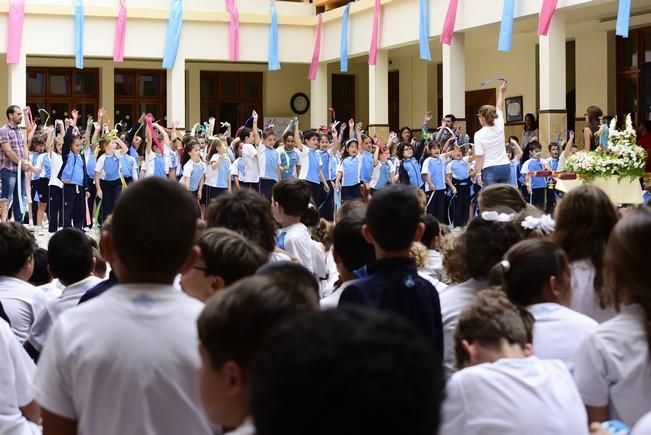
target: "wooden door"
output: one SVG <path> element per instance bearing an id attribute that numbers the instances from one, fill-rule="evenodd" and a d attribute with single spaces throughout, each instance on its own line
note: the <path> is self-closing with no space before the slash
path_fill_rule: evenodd
<path id="1" fill-rule="evenodd" d="M 355 76 L 348 74 L 332 74 L 332 91 L 331 98 L 332 104 L 339 122 L 347 123 L 350 118 L 356 118 L 355 95 L 356 95 L 355 82 Z M 311 126 L 315 128 L 319 126 Z M 329 120 L 322 120 L 325 122 Z"/>
<path id="2" fill-rule="evenodd" d="M 399 115 L 400 104 L 399 83 L 399 70 L 388 72 L 388 114 L 389 130 L 397 133 L 400 127 L 399 122 L 400 122 Z"/>
<path id="3" fill-rule="evenodd" d="M 465 96 L 466 104 L 465 114 L 466 122 L 466 132 L 473 141 L 474 134 L 482 127 L 477 116 L 477 115 L 481 106 L 486 105 L 496 105 L 496 90 L 494 89 L 487 89 L 472 91 L 467 91 Z"/>

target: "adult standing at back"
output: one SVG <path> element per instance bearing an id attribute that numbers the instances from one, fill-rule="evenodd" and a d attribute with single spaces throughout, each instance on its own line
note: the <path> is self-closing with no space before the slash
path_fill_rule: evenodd
<path id="1" fill-rule="evenodd" d="M 586 110 L 585 118 L 586 120 L 586 126 L 583 131 L 584 139 L 584 149 L 587 150 L 593 151 L 597 149 L 599 145 L 599 140 L 596 135 L 600 128 L 603 115 L 603 111 L 597 106 L 589 106 Z"/>
<path id="2" fill-rule="evenodd" d="M 498 92 L 497 106 L 485 105 L 480 108 L 478 115 L 482 128 L 475 134 L 474 138 L 476 162 L 477 183 L 481 186 L 486 186 L 498 183 L 508 183 L 510 175 L 510 163 L 506 152 L 504 130 L 504 120 L 502 108 L 507 87 L 507 82 L 503 82 Z"/>
<path id="3" fill-rule="evenodd" d="M 23 113 L 19 106 L 13 105 L 8 107 L 6 112 L 8 121 L 0 130 L 0 177 L 2 184 L 0 199 L 0 219 L 4 222 L 7 216 L 8 203 L 12 203 L 13 213 L 17 222 L 21 216 L 17 182 L 18 166 L 20 164 L 23 172 L 29 169 L 28 156 L 29 154 L 28 145 L 24 138 L 19 126 L 23 118 Z M 33 132 L 34 126 L 30 126 Z"/>

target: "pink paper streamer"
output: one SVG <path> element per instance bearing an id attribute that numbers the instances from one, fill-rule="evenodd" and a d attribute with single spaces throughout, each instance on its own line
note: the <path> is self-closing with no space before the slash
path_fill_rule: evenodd
<path id="1" fill-rule="evenodd" d="M 315 80 L 317 75 L 318 67 L 320 56 L 321 44 L 322 22 L 322 14 L 319 14 L 317 20 L 317 24 L 315 44 L 313 53 L 312 60 L 309 70 L 308 77 L 309 80 Z"/>
<path id="2" fill-rule="evenodd" d="M 442 44 L 450 45 L 453 37 L 456 19 L 458 0 L 450 0 L 442 31 L 440 38 Z"/>
<path id="3" fill-rule="evenodd" d="M 18 64 L 20 59 L 23 29 L 24 17 L 24 0 L 10 0 L 8 15 L 7 36 L 7 51 L 6 58 L 8 64 Z"/>
<path id="4" fill-rule="evenodd" d="M 147 126 L 150 131 L 152 138 L 152 139 L 162 154 L 164 154 L 164 149 L 163 145 L 159 142 L 157 135 L 157 133 L 154 128 L 153 126 L 152 117 L 153 117 L 151 113 L 150 113 L 145 116 Z"/>
<path id="5" fill-rule="evenodd" d="M 234 0 L 226 0 L 226 7 L 230 14 L 229 41 L 229 53 L 231 61 L 239 61 L 240 57 L 239 36 L 239 14 Z"/>
<path id="6" fill-rule="evenodd" d="M 127 11 L 126 0 L 120 0 L 120 7 L 116 21 L 114 43 L 113 60 L 116 62 L 123 62 L 124 58 L 125 38 L 126 33 L 126 29 Z"/>
<path id="7" fill-rule="evenodd" d="M 539 17 L 538 34 L 541 36 L 547 36 L 553 15 L 555 11 L 557 6 L 558 0 L 543 0 L 543 3 Z"/>
<path id="8" fill-rule="evenodd" d="M 380 0 L 375 0 L 374 3 L 373 24 L 372 26 L 371 41 L 369 50 L 368 65 L 376 65 L 377 61 L 377 56 L 379 37 L 379 22 L 380 4 Z"/>

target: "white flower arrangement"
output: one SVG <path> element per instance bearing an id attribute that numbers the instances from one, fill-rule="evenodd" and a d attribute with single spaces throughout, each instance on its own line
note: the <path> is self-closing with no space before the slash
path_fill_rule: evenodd
<path id="1" fill-rule="evenodd" d="M 563 170 L 574 173 L 588 180 L 597 177 L 605 177 L 616 176 L 620 178 L 638 178 L 644 175 L 646 162 L 646 150 L 636 145 L 636 133 L 633 127 L 630 114 L 627 114 L 625 122 L 625 130 L 616 130 L 617 118 L 613 117 L 608 130 L 608 144 L 606 148 L 593 151 L 581 151 L 574 154 L 567 159 Z"/>

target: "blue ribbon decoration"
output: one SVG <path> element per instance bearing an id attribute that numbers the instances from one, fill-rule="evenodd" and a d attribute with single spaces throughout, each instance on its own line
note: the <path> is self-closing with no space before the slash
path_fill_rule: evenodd
<path id="1" fill-rule="evenodd" d="M 84 9 L 82 0 L 75 0 L 75 15 L 74 19 L 75 29 L 75 61 L 77 69 L 83 69 L 84 65 L 83 53 L 84 51 Z"/>
<path id="2" fill-rule="evenodd" d="M 629 34 L 629 25 L 631 9 L 631 0 L 619 0 L 618 12 L 616 26 L 616 35 L 621 37 L 628 38 Z"/>
<path id="3" fill-rule="evenodd" d="M 182 4 L 182 0 L 171 0 L 171 4 L 168 24 L 165 42 L 163 61 L 162 68 L 169 69 L 173 68 L 176 58 L 180 41 L 180 37 L 182 28 L 183 15 Z"/>
<path id="4" fill-rule="evenodd" d="M 419 32 L 420 58 L 423 60 L 431 61 L 431 54 L 429 44 L 429 0 L 420 0 Z"/>
<path id="5" fill-rule="evenodd" d="M 513 24 L 514 18 L 515 0 L 504 0 L 502 17 L 498 45 L 498 51 L 505 52 L 511 51 L 512 45 Z"/>
<path id="6" fill-rule="evenodd" d="M 341 27 L 340 57 L 340 72 L 348 72 L 348 25 L 349 11 L 351 3 L 348 3 L 345 8 L 342 16 Z"/>
<path id="7" fill-rule="evenodd" d="M 271 0 L 270 8 L 271 10 L 271 22 L 269 30 L 268 60 L 268 71 L 277 71 L 281 69 L 279 60 L 278 47 L 278 21 L 277 14 L 275 6 L 275 1 Z"/>

